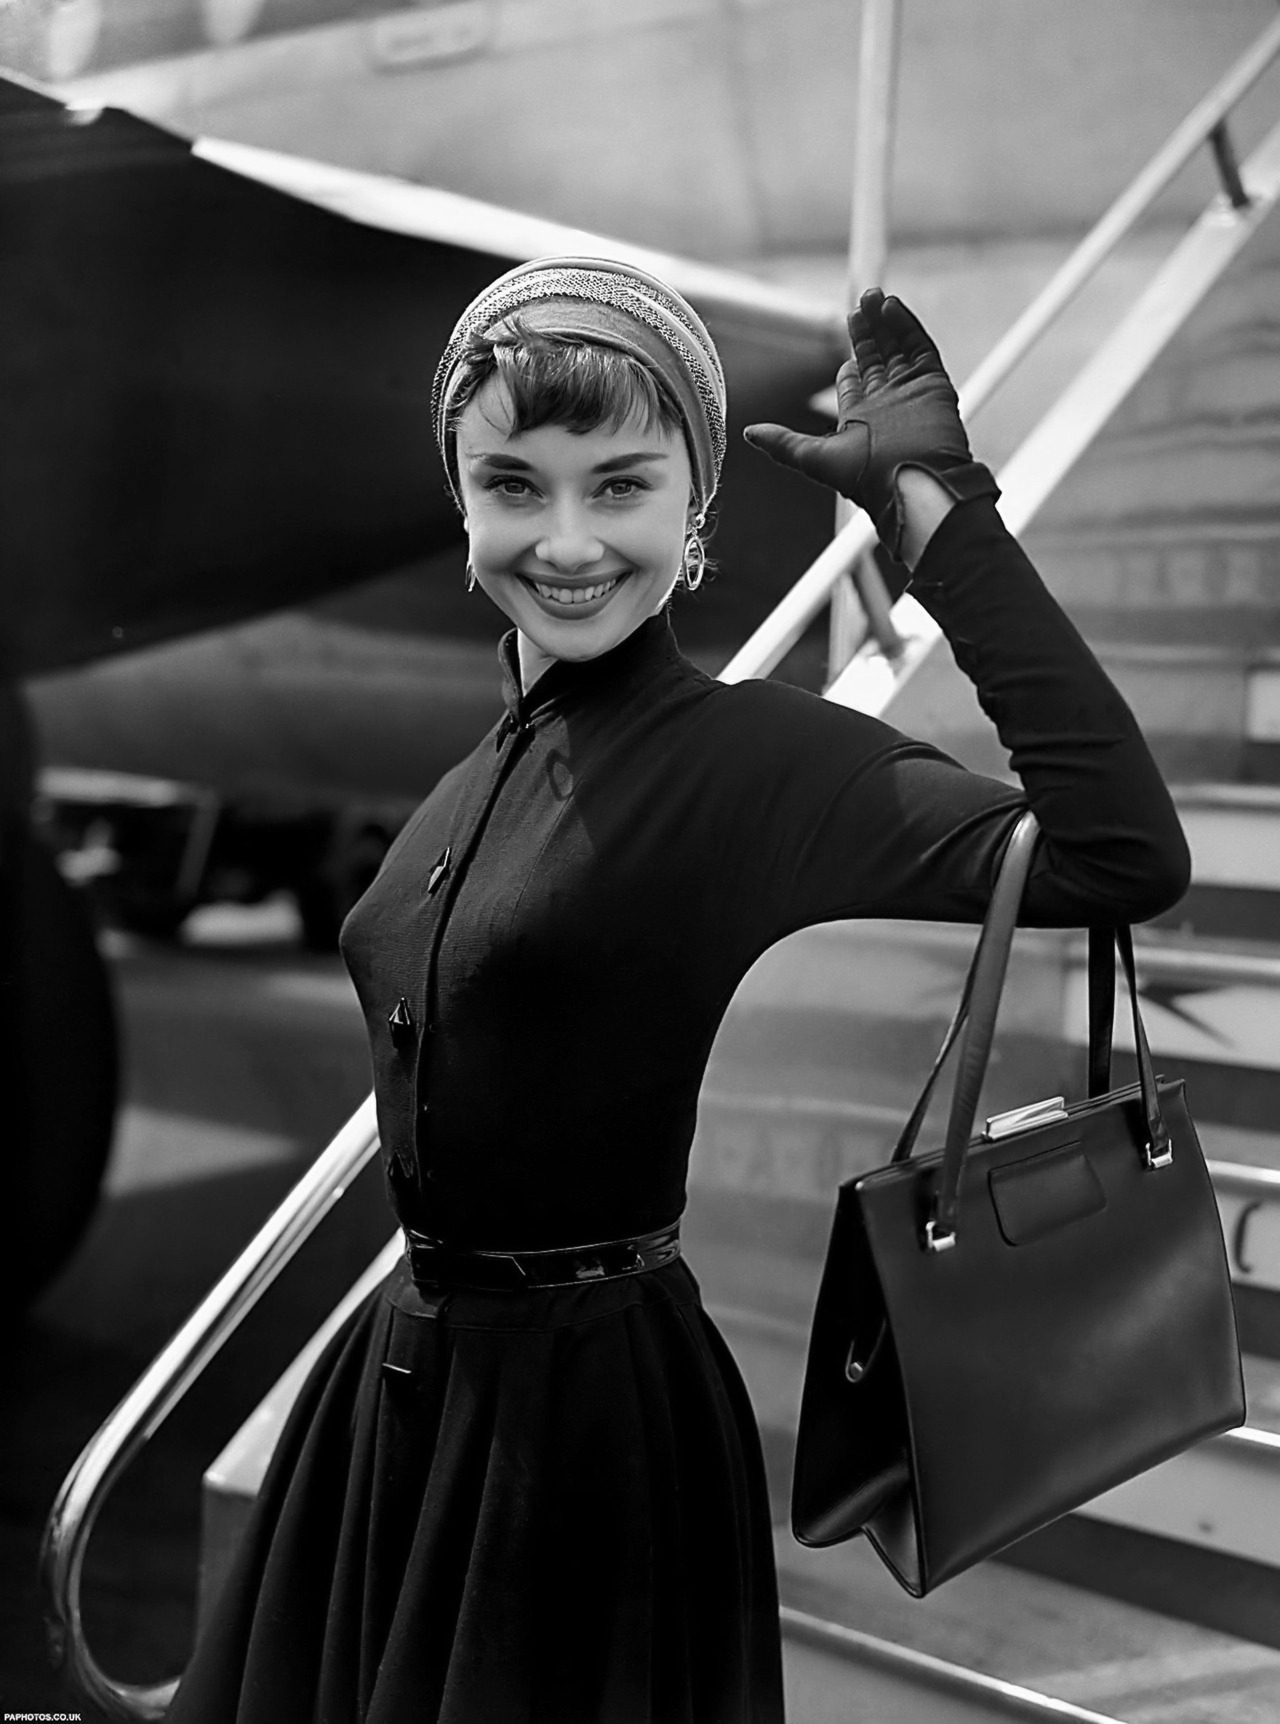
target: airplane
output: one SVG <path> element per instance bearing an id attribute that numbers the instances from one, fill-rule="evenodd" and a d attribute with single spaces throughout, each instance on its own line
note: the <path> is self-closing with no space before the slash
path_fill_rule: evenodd
<path id="1" fill-rule="evenodd" d="M 717 340 L 729 379 L 730 432 L 714 578 L 682 607 L 677 632 L 690 655 L 718 668 L 829 537 L 830 503 L 744 448 L 740 427 L 763 417 L 821 429 L 812 401 L 842 357 L 843 321 L 832 310 L 736 275 L 418 186 L 206 138 L 192 142 L 120 110 L 71 107 L 25 79 L 0 80 L 0 376 L 6 431 L 0 468 L 3 799 L 3 1022 L 22 1244 L 5 1264 L 8 1302 L 30 1297 L 62 1261 L 86 1223 L 109 1148 L 117 1063 L 108 989 L 83 901 L 61 877 L 29 814 L 58 801 L 56 781 L 35 799 L 37 759 L 64 771 L 62 808 L 142 832 L 141 863 L 154 864 L 154 833 L 165 828 L 176 862 L 160 886 L 134 878 L 136 920 L 159 927 L 237 873 L 242 896 L 291 882 L 328 928 L 398 822 L 491 723 L 499 700 L 495 643 L 506 620 L 464 592 L 462 530 L 433 445 L 428 407 L 434 362 L 462 305 L 512 262 L 553 252 L 625 257 L 668 278 L 696 304 Z"/>

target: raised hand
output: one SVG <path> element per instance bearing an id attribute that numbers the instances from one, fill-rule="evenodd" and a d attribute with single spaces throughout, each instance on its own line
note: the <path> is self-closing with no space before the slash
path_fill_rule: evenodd
<path id="1" fill-rule="evenodd" d="M 890 553 L 900 558 L 904 516 L 896 478 L 903 467 L 918 467 L 932 474 L 956 501 L 982 495 L 1000 495 L 991 471 L 973 460 L 959 412 L 956 394 L 935 346 L 921 324 L 901 301 L 869 288 L 847 321 L 853 352 L 837 373 L 838 428 L 824 436 L 809 436 L 775 424 L 753 424 L 743 432 L 748 441 L 780 463 L 838 491 L 866 510 Z"/>

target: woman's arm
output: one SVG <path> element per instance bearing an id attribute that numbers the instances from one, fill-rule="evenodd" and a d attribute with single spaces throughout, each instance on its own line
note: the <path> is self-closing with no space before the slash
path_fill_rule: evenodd
<path id="1" fill-rule="evenodd" d="M 998 489 L 988 471 L 972 461 L 949 382 L 931 342 L 905 308 L 868 294 L 851 322 L 855 356 L 841 371 L 841 422 L 829 439 L 802 438 L 779 427 L 752 427 L 751 440 L 779 459 L 842 490 L 868 509 L 893 552 L 915 569 L 910 590 L 937 619 L 1007 749 L 1023 790 L 964 770 L 941 752 L 862 715 L 783 697 L 798 744 L 787 800 L 802 838 L 779 909 L 790 925 L 855 914 L 969 919 L 981 917 L 1004 843 L 1027 802 L 1037 813 L 1043 836 L 1024 905 L 1023 921 L 1047 926 L 1142 920 L 1169 907 L 1183 894 L 1190 873 L 1187 848 L 1167 789 L 1128 706 L 1001 521 L 993 503 Z"/>
<path id="2" fill-rule="evenodd" d="M 896 486 L 902 523 L 901 559 L 908 569 L 914 572 L 931 539 L 956 504 L 955 500 L 926 469 L 907 466 L 898 471 Z"/>

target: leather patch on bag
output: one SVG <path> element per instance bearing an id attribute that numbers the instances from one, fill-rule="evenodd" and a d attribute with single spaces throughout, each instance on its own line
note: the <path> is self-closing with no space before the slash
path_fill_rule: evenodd
<path id="1" fill-rule="evenodd" d="M 1084 1217 L 1100 1212 L 1106 1205 L 1105 1191 L 1077 1140 L 994 1169 L 989 1176 L 991 1196 L 1001 1234 L 1014 1247 L 1033 1243 Z"/>

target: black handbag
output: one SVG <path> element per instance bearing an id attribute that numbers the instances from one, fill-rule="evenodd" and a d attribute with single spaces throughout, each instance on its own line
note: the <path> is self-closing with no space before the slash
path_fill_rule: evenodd
<path id="1" fill-rule="evenodd" d="M 841 1184 L 810 1340 L 798 1431 L 792 1494 L 792 1527 L 801 1544 L 824 1547 L 864 1532 L 903 1588 L 916 1596 L 1194 1442 L 1242 1423 L 1246 1409 L 1230 1282 L 1216 1200 L 1179 1081 L 1155 1077 L 1139 1010 L 1131 940 L 1127 927 L 1089 931 L 1089 1099 L 1066 1108 L 1059 1098 L 992 1119 L 977 1138 L 971 1134 L 1017 916 L 1037 834 L 1034 816 L 1026 814 L 1009 842 L 958 1009 L 889 1165 Z M 1132 1002 L 1139 1082 L 1109 1089 L 1117 945 Z M 944 1150 L 912 1157 L 939 1071 L 964 1027 Z"/>

